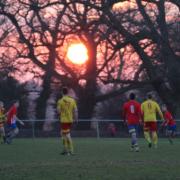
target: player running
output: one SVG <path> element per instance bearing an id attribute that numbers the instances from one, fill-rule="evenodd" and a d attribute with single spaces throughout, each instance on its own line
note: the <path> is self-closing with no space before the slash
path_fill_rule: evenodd
<path id="1" fill-rule="evenodd" d="M 152 146 L 152 142 L 153 142 L 155 148 L 157 148 L 158 139 L 157 132 L 157 121 L 156 114 L 159 114 L 160 117 L 163 121 L 163 115 L 158 104 L 158 103 L 153 100 L 152 99 L 152 95 L 150 94 L 149 93 L 147 97 L 148 99 L 144 102 L 143 102 L 141 106 L 141 110 L 143 115 L 144 127 L 144 135 L 146 140 L 147 140 L 149 148 L 153 147 Z M 151 142 L 151 137 L 152 135 L 152 140 Z M 150 135 L 151 132 L 151 136 Z"/>
<path id="2" fill-rule="evenodd" d="M 5 132 L 4 125 L 5 121 L 6 121 L 5 111 L 4 106 L 4 104 L 1 100 L 0 102 L 0 139 L 2 144 L 6 142 Z"/>
<path id="3" fill-rule="evenodd" d="M 12 143 L 12 139 L 17 136 L 17 135 L 19 132 L 19 127 L 18 129 L 16 122 L 17 124 L 17 120 L 21 125 L 25 125 L 24 124 L 17 116 L 17 110 L 19 106 L 19 101 L 15 101 L 13 105 L 11 107 L 7 113 L 7 123 L 9 131 L 6 137 L 6 141 L 9 145 L 10 144 Z"/>
<path id="4" fill-rule="evenodd" d="M 62 140 L 63 144 L 63 148 L 64 148 L 62 153 L 60 154 L 65 155 L 72 155 L 74 154 L 73 141 L 72 143 L 71 133 L 70 135 L 71 128 L 73 121 L 78 121 L 78 111 L 76 103 L 77 102 L 73 99 L 75 98 L 70 97 L 68 93 L 70 93 L 69 92 L 68 88 L 64 87 L 63 86 L 62 92 L 63 96 L 59 101 L 58 99 L 57 106 L 57 110 L 60 115 L 61 133 Z"/>
<path id="5" fill-rule="evenodd" d="M 171 140 L 175 137 L 176 133 L 176 123 L 173 117 L 172 118 L 172 114 L 168 111 L 166 106 L 164 105 L 163 104 L 162 109 L 164 116 L 165 121 L 162 123 L 162 127 L 165 127 L 163 126 L 167 127 L 166 135 L 168 136 L 168 141 L 169 139 L 170 144 L 173 144 L 173 140 Z"/>
<path id="6" fill-rule="evenodd" d="M 134 151 L 138 152 L 139 150 L 138 142 L 137 140 L 138 126 L 140 125 L 141 115 L 141 107 L 140 103 L 138 103 L 135 99 L 136 97 L 134 93 L 131 93 L 129 96 L 129 101 L 124 104 L 123 107 L 123 114 L 124 122 L 127 124 L 129 133 L 131 136 L 131 147 L 132 151 Z"/>

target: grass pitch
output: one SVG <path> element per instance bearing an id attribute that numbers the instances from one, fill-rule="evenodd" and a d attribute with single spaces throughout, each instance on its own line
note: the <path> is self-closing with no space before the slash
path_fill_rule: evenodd
<path id="1" fill-rule="evenodd" d="M 130 139 L 96 139 L 83 138 L 79 139 L 74 139 L 75 149 L 77 154 L 74 156 L 64 156 L 60 155 L 61 149 L 62 147 L 59 139 L 16 139 L 12 145 L 0 145 L 0 180 L 122 180 L 180 180 L 180 143 L 179 139 L 176 139 L 174 145 L 170 145 L 166 139 L 160 139 L 158 149 L 149 149 L 143 139 L 140 140 L 140 152 L 130 152 L 129 148 Z"/>

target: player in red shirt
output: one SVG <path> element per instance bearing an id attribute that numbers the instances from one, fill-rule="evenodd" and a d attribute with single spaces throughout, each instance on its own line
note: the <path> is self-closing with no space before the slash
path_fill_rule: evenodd
<path id="1" fill-rule="evenodd" d="M 115 136 L 117 131 L 116 128 L 115 124 L 113 123 L 111 123 L 109 124 L 107 129 L 109 134 L 110 134 L 111 137 L 114 137 Z"/>
<path id="2" fill-rule="evenodd" d="M 137 140 L 137 134 L 138 128 L 140 124 L 141 116 L 141 108 L 140 103 L 138 103 L 135 99 L 136 97 L 134 93 L 131 93 L 129 96 L 129 101 L 124 104 L 123 107 L 123 115 L 124 121 L 127 125 L 128 126 L 128 130 L 131 136 L 131 148 L 132 150 L 139 151 L 139 148 Z"/>
<path id="3" fill-rule="evenodd" d="M 171 113 L 168 111 L 166 106 L 164 105 L 163 104 L 162 109 L 165 121 L 162 123 L 162 127 L 166 127 L 167 131 L 166 132 L 167 137 L 168 135 L 168 139 L 171 144 L 173 144 L 173 142 L 172 138 L 174 138 L 176 134 L 176 123 Z"/>
<path id="4" fill-rule="evenodd" d="M 11 107 L 7 113 L 7 123 L 9 130 L 9 131 L 6 138 L 6 142 L 9 144 L 11 143 L 13 138 L 19 133 L 19 127 L 18 129 L 16 122 L 18 121 L 21 125 L 25 125 L 24 124 L 19 118 L 18 120 L 17 113 L 17 109 L 19 106 L 19 101 L 15 101 L 15 102 Z"/>

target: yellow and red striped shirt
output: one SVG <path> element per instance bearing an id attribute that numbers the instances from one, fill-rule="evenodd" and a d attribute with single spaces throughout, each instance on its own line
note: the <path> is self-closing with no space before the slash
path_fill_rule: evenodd
<path id="1" fill-rule="evenodd" d="M 77 107 L 76 102 L 72 97 L 68 96 L 63 96 L 57 103 L 57 109 L 59 110 L 60 114 L 60 119 L 61 123 L 72 123 L 73 121 L 73 113 L 74 111 Z"/>
<path id="2" fill-rule="evenodd" d="M 156 122 L 157 120 L 157 116 L 156 118 L 157 112 L 162 120 L 163 119 L 163 115 L 158 104 L 155 101 L 151 100 L 147 100 L 141 104 L 141 109 L 143 116 L 143 117 L 144 122 Z"/>

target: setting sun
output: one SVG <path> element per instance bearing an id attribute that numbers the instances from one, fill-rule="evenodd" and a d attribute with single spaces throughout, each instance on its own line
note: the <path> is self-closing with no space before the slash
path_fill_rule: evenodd
<path id="1" fill-rule="evenodd" d="M 88 59 L 88 54 L 87 49 L 84 44 L 80 43 L 78 44 L 73 44 L 69 46 L 67 52 L 67 56 L 70 61 L 75 64 L 79 64 L 80 65 L 85 63 Z"/>

